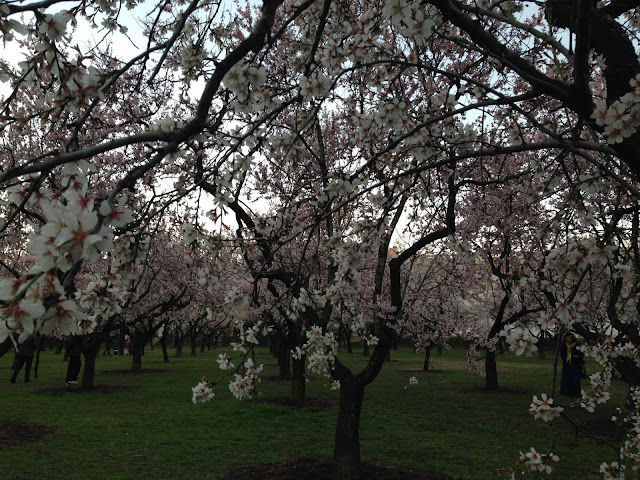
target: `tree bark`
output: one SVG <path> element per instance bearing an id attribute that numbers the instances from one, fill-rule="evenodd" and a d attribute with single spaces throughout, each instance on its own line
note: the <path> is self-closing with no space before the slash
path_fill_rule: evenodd
<path id="1" fill-rule="evenodd" d="M 95 333 L 83 337 L 81 341 L 81 352 L 84 359 L 84 366 L 81 384 L 81 389 L 93 389 L 95 378 L 95 368 L 96 362 L 101 346 L 101 338 Z"/>
<path id="2" fill-rule="evenodd" d="M 84 358 L 84 366 L 82 379 L 81 386 L 82 389 L 94 389 L 95 373 L 95 369 L 96 361 L 98 354 L 99 346 L 98 344 L 97 348 L 87 351 L 83 350 L 82 354 Z"/>
<path id="3" fill-rule="evenodd" d="M 306 395 L 305 363 L 306 355 L 298 359 L 293 358 L 291 361 L 292 365 L 292 398 L 296 403 L 300 403 L 304 402 Z"/>
<path id="4" fill-rule="evenodd" d="M 197 351 L 196 340 L 196 336 L 195 334 L 191 334 L 190 336 L 191 350 L 191 356 L 196 356 Z"/>
<path id="5" fill-rule="evenodd" d="M 279 345 L 277 349 L 277 354 L 279 369 L 279 380 L 289 380 L 292 378 L 291 369 L 291 357 L 290 352 L 287 345 L 286 337 L 280 335 L 279 340 Z"/>
<path id="6" fill-rule="evenodd" d="M 175 345 L 176 349 L 176 353 L 175 356 L 177 357 L 181 357 L 182 355 L 182 350 L 184 342 L 184 337 L 180 334 L 176 339 Z"/>
<path id="7" fill-rule="evenodd" d="M 145 335 L 137 335 L 133 334 L 135 335 L 131 335 L 131 344 L 130 353 L 132 357 L 132 362 L 131 371 L 137 373 L 142 373 L 142 358 L 144 351 L 145 339 Z"/>
<path id="8" fill-rule="evenodd" d="M 142 354 L 139 348 L 133 348 L 132 351 L 131 356 L 132 354 L 132 360 L 131 371 L 137 373 L 141 373 L 142 371 Z"/>
<path id="9" fill-rule="evenodd" d="M 345 334 L 345 340 L 347 349 L 347 353 L 352 354 L 353 352 L 351 338 L 351 333 L 349 329 L 347 328 L 345 328 L 346 333 Z"/>
<path id="10" fill-rule="evenodd" d="M 335 439 L 334 460 L 332 475 L 332 480 L 361 480 L 361 474 L 359 427 L 361 410 L 364 394 L 364 387 L 354 380 L 341 382 L 340 395 L 340 400 Z"/>
<path id="11" fill-rule="evenodd" d="M 491 350 L 487 349 L 486 354 L 485 366 L 486 380 L 485 384 L 487 389 L 494 390 L 498 390 L 498 376 L 497 369 L 496 354 L 495 350 Z"/>

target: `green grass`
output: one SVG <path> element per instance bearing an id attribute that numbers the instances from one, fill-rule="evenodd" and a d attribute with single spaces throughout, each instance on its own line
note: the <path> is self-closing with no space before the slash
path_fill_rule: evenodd
<path id="1" fill-rule="evenodd" d="M 136 387 L 107 394 L 96 392 L 77 394 L 66 391 L 46 393 L 42 390 L 63 386 L 66 366 L 61 355 L 43 351 L 38 379 L 29 384 L 8 382 L 12 354 L 0 358 L 0 404 L 1 420 L 16 420 L 50 426 L 56 430 L 35 444 L 0 448 L 0 479 L 30 479 L 216 479 L 216 473 L 234 467 L 308 456 L 331 456 L 339 393 L 328 390 L 322 377 L 314 377 L 307 385 L 308 397 L 329 402 L 329 409 L 293 408 L 262 401 L 235 401 L 223 382 L 215 387 L 216 397 L 207 404 L 192 405 L 191 389 L 205 373 L 211 380 L 220 372 L 215 361 L 218 351 L 172 359 L 166 365 L 159 350 L 148 351 L 143 359 L 143 368 L 165 371 L 136 375 L 104 372 L 130 368 L 130 357 L 98 357 L 95 385 Z M 526 359 L 507 354 L 498 358 L 500 393 L 483 392 L 484 379 L 468 371 L 463 351 L 455 349 L 431 357 L 437 372 L 421 374 L 422 357 L 408 349 L 396 350 L 378 378 L 366 390 L 361 423 L 362 459 L 439 470 L 455 478 L 477 480 L 505 478 L 496 472 L 514 465 L 521 452 L 533 446 L 543 453 L 550 445 L 549 426 L 527 414 L 532 395 L 550 391 L 552 360 Z M 589 438 L 574 436 L 566 420 L 556 426 L 554 452 L 561 458 L 551 479 L 596 479 L 601 462 L 616 460 L 616 451 Z M 590 416 L 578 408 L 566 409 L 577 422 L 606 422 L 623 400 L 622 381 L 614 384 L 612 401 Z M 264 398 L 286 396 L 290 387 L 288 383 L 264 379 L 260 385 Z M 277 375 L 275 360 L 261 350 L 265 378 Z M 356 367 L 365 364 L 361 354 L 342 355 L 343 361 Z M 409 376 L 419 376 L 419 385 L 408 385 Z"/>

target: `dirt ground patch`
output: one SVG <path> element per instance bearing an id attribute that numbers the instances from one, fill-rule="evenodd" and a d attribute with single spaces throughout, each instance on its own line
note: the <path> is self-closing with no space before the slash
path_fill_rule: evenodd
<path id="1" fill-rule="evenodd" d="M 4 420 L 0 422 L 0 448 L 24 445 L 34 443 L 55 431 L 53 427 L 44 425 L 32 424 L 16 421 Z"/>
<path id="2" fill-rule="evenodd" d="M 328 458 L 299 458 L 277 463 L 271 463 L 241 468 L 222 473 L 220 480 L 298 480 L 302 478 L 306 480 L 330 480 L 332 459 Z M 369 480 L 452 480 L 451 478 L 439 472 L 418 469 L 413 467 L 408 467 L 362 462 L 362 478 Z"/>

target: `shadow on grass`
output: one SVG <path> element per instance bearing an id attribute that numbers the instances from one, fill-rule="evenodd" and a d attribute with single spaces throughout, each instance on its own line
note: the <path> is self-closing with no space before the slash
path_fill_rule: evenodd
<path id="1" fill-rule="evenodd" d="M 250 480 L 254 479 L 267 480 L 329 480 L 331 476 L 331 468 L 333 460 L 329 458 L 298 458 L 276 463 L 270 463 L 239 468 L 224 472 L 219 476 L 220 480 Z M 362 478 L 369 480 L 452 480 L 451 478 L 439 472 L 418 469 L 413 467 L 408 467 L 367 462 L 362 462 Z"/>
<path id="2" fill-rule="evenodd" d="M 140 388 L 137 386 L 123 386 L 101 385 L 96 385 L 89 389 L 83 389 L 78 385 L 68 386 L 67 385 L 60 387 L 52 387 L 40 389 L 35 393 L 44 394 L 102 394 L 106 395 L 111 394 L 134 390 Z"/>
<path id="3" fill-rule="evenodd" d="M 168 371 L 167 369 L 143 369 L 139 371 L 133 371 L 130 369 L 121 369 L 117 370 L 105 370 L 100 373 L 107 375 L 125 375 L 129 374 L 133 375 L 150 374 L 160 373 L 164 373 Z"/>
<path id="4" fill-rule="evenodd" d="M 260 397 L 252 399 L 252 402 L 259 403 L 264 403 L 288 407 L 295 409 L 303 409 L 315 412 L 328 412 L 333 407 L 338 405 L 338 401 L 333 401 L 318 399 L 307 398 L 304 402 L 297 402 L 289 397 Z"/>

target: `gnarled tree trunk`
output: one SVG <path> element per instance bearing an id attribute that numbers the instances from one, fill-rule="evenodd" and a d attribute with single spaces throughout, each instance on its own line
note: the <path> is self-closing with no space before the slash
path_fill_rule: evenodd
<path id="1" fill-rule="evenodd" d="M 340 400 L 335 439 L 334 454 L 334 461 L 332 473 L 333 480 L 361 480 L 361 471 L 359 427 L 364 391 L 364 387 L 352 377 L 352 381 L 342 381 L 340 391 Z"/>

